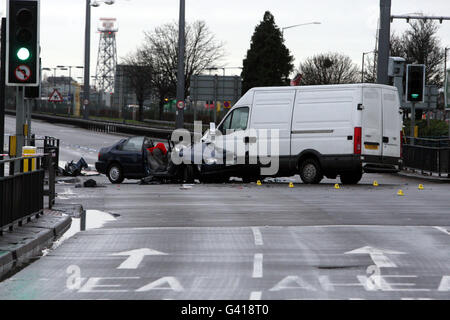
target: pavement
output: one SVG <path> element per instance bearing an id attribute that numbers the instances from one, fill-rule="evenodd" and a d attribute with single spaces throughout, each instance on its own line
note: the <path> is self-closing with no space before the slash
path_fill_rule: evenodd
<path id="1" fill-rule="evenodd" d="M 319 185 L 303 185 L 297 175 L 286 179 L 267 179 L 262 186 L 241 183 L 180 185 L 176 184 L 140 185 L 131 180 L 119 185 L 111 185 L 105 176 L 80 177 L 80 181 L 90 178 L 97 180 L 98 188 L 75 188 L 76 183 L 68 181 L 57 185 L 57 205 L 69 207 L 80 203 L 86 210 L 87 231 L 79 231 L 79 222 L 76 218 L 62 240 L 45 255 L 0 284 L 0 300 L 19 299 L 183 299 L 193 300 L 214 299 L 236 300 L 298 299 L 450 299 L 450 218 L 449 199 L 450 185 L 389 174 L 366 174 L 359 185 L 335 187 L 338 180 L 325 180 Z M 83 141 L 75 137 L 89 134 L 94 137 L 89 142 L 102 140 L 104 134 L 71 128 L 80 132 L 67 138 L 66 145 L 73 145 L 76 139 L 83 148 Z M 59 127 L 42 123 L 42 127 L 58 135 Z M 424 184 L 424 190 L 418 190 L 418 183 Z M 294 188 L 289 188 L 288 181 L 294 181 Z M 401 188 L 405 196 L 396 195 Z M 375 179 L 379 187 L 372 186 Z"/>
<path id="2" fill-rule="evenodd" d="M 0 279 L 7 277 L 12 273 L 25 266 L 31 261 L 42 255 L 42 251 L 48 247 L 66 231 L 71 226 L 71 219 L 68 215 L 64 214 L 60 211 L 48 210 L 46 209 L 38 218 L 34 217 L 30 222 L 25 223 L 21 226 L 14 226 L 12 230 L 8 231 L 4 231 L 2 236 L 0 236 Z"/>

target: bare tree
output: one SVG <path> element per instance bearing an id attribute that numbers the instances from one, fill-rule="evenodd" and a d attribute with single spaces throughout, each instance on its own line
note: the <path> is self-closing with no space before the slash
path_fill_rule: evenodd
<path id="1" fill-rule="evenodd" d="M 123 59 L 124 66 L 123 64 L 124 81 L 128 81 L 130 87 L 134 89 L 134 90 L 139 107 L 138 113 L 138 117 L 139 121 L 143 121 L 143 107 L 145 99 L 149 97 L 151 93 L 152 89 L 152 79 L 153 77 L 152 66 L 149 60 L 144 59 L 146 53 L 139 49 L 129 55 Z"/>
<path id="2" fill-rule="evenodd" d="M 442 87 L 443 74 L 444 50 L 441 45 L 439 38 L 437 36 L 438 26 L 437 22 L 430 20 L 420 20 L 410 22 L 410 28 L 401 35 L 393 33 L 390 38 L 390 56 L 405 58 L 407 64 L 417 63 L 426 65 L 426 84 L 436 84 Z M 366 72 L 364 77 L 366 82 L 376 82 L 376 59 L 366 59 L 365 68 Z"/>
<path id="3" fill-rule="evenodd" d="M 400 55 L 407 60 L 407 63 L 414 63 L 425 64 L 426 68 L 426 84 L 436 84 L 442 87 L 443 73 L 443 69 L 442 65 L 444 61 L 444 53 L 439 39 L 436 34 L 439 28 L 437 22 L 429 20 L 410 21 L 410 27 L 401 37 L 401 45 Z"/>
<path id="4" fill-rule="evenodd" d="M 159 100 L 159 114 L 160 120 L 162 114 L 165 98 L 176 96 L 178 53 L 178 23 L 170 23 L 156 28 L 151 32 L 145 32 L 145 39 L 142 49 L 142 58 L 152 65 L 153 76 L 152 79 L 152 85 Z M 192 75 L 201 73 L 208 67 L 217 67 L 219 62 L 224 56 L 224 44 L 216 40 L 214 35 L 208 28 L 204 21 L 196 21 L 195 23 L 187 23 L 185 33 L 186 43 L 185 66 L 185 90 L 186 96 L 190 83 L 190 79 Z"/>
<path id="5" fill-rule="evenodd" d="M 302 84 L 307 85 L 341 84 L 358 82 L 358 80 L 360 73 L 357 67 L 348 56 L 337 53 L 327 53 L 325 54 L 319 54 L 309 58 L 300 64 L 298 72 L 302 74 Z"/>

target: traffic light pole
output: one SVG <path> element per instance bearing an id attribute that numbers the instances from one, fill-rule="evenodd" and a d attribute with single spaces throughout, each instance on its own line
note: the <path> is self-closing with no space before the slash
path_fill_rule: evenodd
<path id="1" fill-rule="evenodd" d="M 411 139 L 410 143 L 411 145 L 415 145 L 415 102 L 412 102 L 411 105 L 411 124 L 410 133 Z"/>
<path id="2" fill-rule="evenodd" d="M 22 153 L 22 148 L 24 145 L 24 134 L 25 114 L 24 93 L 25 89 L 22 85 L 16 88 L 16 157 L 21 157 Z M 15 166 L 15 172 L 20 172 L 20 163 L 18 162 Z"/>

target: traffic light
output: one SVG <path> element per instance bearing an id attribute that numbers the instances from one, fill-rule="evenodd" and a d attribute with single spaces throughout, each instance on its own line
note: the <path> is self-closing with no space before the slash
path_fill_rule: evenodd
<path id="1" fill-rule="evenodd" d="M 8 0 L 7 5 L 7 20 L 6 73 L 6 84 L 10 86 L 38 86 L 40 77 L 39 74 L 39 8 L 40 0 Z"/>
<path id="2" fill-rule="evenodd" d="M 407 65 L 406 94 L 406 100 L 412 102 L 424 102 L 425 75 L 425 65 Z"/>

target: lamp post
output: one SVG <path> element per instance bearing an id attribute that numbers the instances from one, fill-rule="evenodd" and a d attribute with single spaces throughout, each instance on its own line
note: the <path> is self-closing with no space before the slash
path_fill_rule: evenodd
<path id="1" fill-rule="evenodd" d="M 107 0 L 99 1 L 95 0 L 91 1 L 92 0 L 86 0 L 86 6 L 85 29 L 85 47 L 84 68 L 85 72 L 84 73 L 84 79 L 83 102 L 83 118 L 88 120 L 88 110 L 90 95 L 90 50 L 90 38 L 91 10 L 91 6 L 96 7 L 100 6 L 100 2 L 110 5 L 114 4 L 114 0 Z"/>
<path id="2" fill-rule="evenodd" d="M 321 24 L 321 22 L 308 22 L 310 23 L 305 23 L 294 25 L 289 26 L 285 27 L 282 27 L 282 36 L 284 36 L 284 30 L 297 27 L 302 26 L 316 24 Z"/>
<path id="3" fill-rule="evenodd" d="M 363 52 L 362 57 L 362 62 L 361 79 L 361 83 L 364 83 L 364 69 L 365 59 L 365 55 L 372 53 L 375 53 L 375 51 L 370 51 L 368 52 Z"/>
<path id="4" fill-rule="evenodd" d="M 85 67 L 81 66 L 58 66 L 56 67 L 63 68 L 67 68 L 69 71 L 69 85 L 68 96 L 70 100 L 70 104 L 69 113 L 70 115 L 70 110 L 72 109 L 73 105 L 73 99 L 71 95 L 72 78 L 71 73 L 71 69 L 73 68 L 82 69 Z"/>

